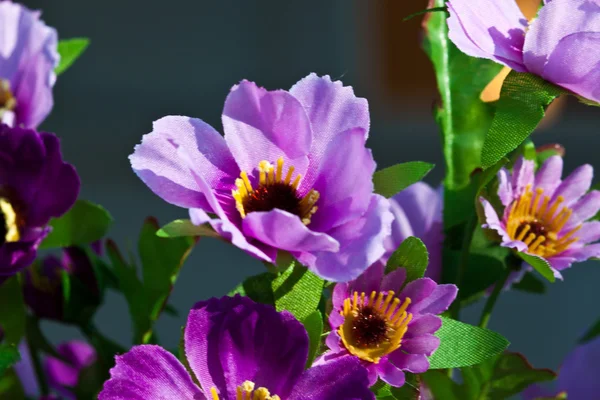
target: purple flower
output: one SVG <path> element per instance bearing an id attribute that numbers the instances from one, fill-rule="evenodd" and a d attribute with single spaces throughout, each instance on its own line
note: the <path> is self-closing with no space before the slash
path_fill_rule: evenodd
<path id="1" fill-rule="evenodd" d="M 515 164 L 512 173 L 503 168 L 498 174 L 499 184 L 498 195 L 504 209 L 500 217 L 489 201 L 482 199 L 486 222 L 482 227 L 494 230 L 501 236 L 502 246 L 545 258 L 552 268 L 556 277 L 562 279 L 560 271 L 569 267 L 574 263 L 600 256 L 600 244 L 589 244 L 600 239 L 600 221 L 585 222 L 600 210 L 600 192 L 595 190 L 588 193 L 593 177 L 593 167 L 586 164 L 573 171 L 565 180 L 561 180 L 563 165 L 563 159 L 557 155 L 547 159 L 535 174 L 534 169 L 534 162 L 520 157 Z M 520 279 L 516 273 L 508 281 Z"/>
<path id="2" fill-rule="evenodd" d="M 130 157 L 134 171 L 154 192 L 168 202 L 190 209 L 191 221 L 197 225 L 209 223 L 217 233 L 256 258 L 275 263 L 278 250 L 287 251 L 321 277 L 334 281 L 345 281 L 355 278 L 384 254 L 383 239 L 389 235 L 392 217 L 387 200 L 373 193 L 372 175 L 376 166 L 370 151 L 364 147 L 370 125 L 367 100 L 355 97 L 352 88 L 312 74 L 295 84 L 290 91 L 268 91 L 251 82 L 243 81 L 232 89 L 226 100 L 222 116 L 225 138 L 201 120 L 178 116 L 165 117 L 155 122 L 151 133 L 146 135 Z"/>
<path id="3" fill-rule="evenodd" d="M 439 339 L 433 335 L 441 326 L 442 320 L 436 315 L 445 311 L 454 300 L 458 290 L 455 285 L 439 285 L 429 278 L 423 278 L 410 282 L 403 288 L 406 277 L 406 269 L 399 268 L 385 276 L 383 264 L 375 264 L 354 282 L 335 285 L 332 298 L 333 306 L 329 319 L 332 330 L 325 342 L 330 350 L 321 357 L 316 364 L 329 362 L 336 359 L 355 358 L 360 359 L 369 372 L 369 382 L 372 386 L 379 377 L 388 384 L 399 387 L 405 383 L 404 371 L 421 374 L 429 369 L 428 356 L 432 355 L 439 346 Z"/>
<path id="4" fill-rule="evenodd" d="M 92 365 L 96 360 L 96 353 L 93 347 L 86 342 L 78 341 L 71 341 L 57 346 L 57 351 L 64 359 L 64 361 L 51 357 L 46 358 L 44 366 L 45 371 L 50 387 L 67 399 L 76 399 L 76 395 L 72 392 L 72 388 L 76 387 L 82 370 Z"/>
<path id="5" fill-rule="evenodd" d="M 38 263 L 25 270 L 23 288 L 25 302 L 37 317 L 64 321 L 77 316 L 65 316 L 64 311 L 64 302 L 62 272 L 64 271 L 76 279 L 80 287 L 70 289 L 78 294 L 79 291 L 77 306 L 82 315 L 91 315 L 100 304 L 101 300 L 98 284 L 92 263 L 85 251 L 77 247 L 64 248 L 62 259 L 52 256 L 48 256 Z"/>
<path id="6" fill-rule="evenodd" d="M 392 225 L 392 234 L 387 238 L 385 243 L 386 253 L 381 261 L 385 263 L 391 255 L 407 237 L 412 236 L 417 237 L 423 241 L 429 253 L 429 264 L 426 271 L 426 276 L 437 282 L 441 281 L 442 267 L 442 249 L 444 238 L 442 212 L 443 202 L 441 190 L 435 190 L 423 182 L 418 182 L 400 192 L 390 199 L 391 210 L 394 217 Z"/>
<path id="7" fill-rule="evenodd" d="M 471 56 L 490 59 L 514 69 L 519 72 L 527 72 L 540 76 L 546 80 L 586 98 L 600 103 L 600 0 L 556 0 L 550 1 L 540 10 L 536 19 L 529 24 L 514 0 L 450 0 L 447 5 L 451 15 L 448 21 L 450 38 L 460 50 Z"/>
<path id="8" fill-rule="evenodd" d="M 50 230 L 47 225 L 51 217 L 59 217 L 73 205 L 79 192 L 79 179 L 73 166 L 64 162 L 61 155 L 59 141 L 55 135 L 22 128 L 11 128 L 0 123 L 0 282 L 31 264 L 35 258 L 38 246 Z"/>
<path id="9" fill-rule="evenodd" d="M 209 399 L 214 400 L 258 399 L 273 400 L 360 400 L 365 399 L 374 400 L 374 396 L 368 388 L 366 371 L 358 362 L 349 358 L 304 370 L 307 359 L 309 344 L 307 334 L 302 324 L 286 311 L 279 313 L 271 306 L 256 303 L 248 298 L 237 296 L 198 302 L 190 313 L 184 331 L 184 346 L 187 369 L 177 358 L 161 347 L 153 345 L 136 346 L 125 354 L 116 358 L 116 366 L 110 370 L 111 377 L 104 385 L 98 400 L 160 400 L 164 399 L 197 400 Z"/>
<path id="10" fill-rule="evenodd" d="M 56 79 L 54 68 L 58 65 L 59 56 L 57 50 L 57 34 L 55 30 L 45 25 L 40 19 L 40 12 L 30 10 L 21 5 L 6 1 L 0 1 L 0 59 L 0 122 L 13 126 L 22 126 L 28 128 L 36 128 L 50 112 L 53 106 L 52 88 Z"/>
<path id="11" fill-rule="evenodd" d="M 598 378 L 600 375 L 600 336 L 590 341 L 580 345 L 571 352 L 564 361 L 555 384 L 555 390 L 545 390 L 536 385 L 531 386 L 523 392 L 523 398 L 530 400 L 537 399 L 541 397 L 553 397 L 566 393 L 569 400 L 587 400 L 596 398 L 600 390 L 600 381 Z"/>

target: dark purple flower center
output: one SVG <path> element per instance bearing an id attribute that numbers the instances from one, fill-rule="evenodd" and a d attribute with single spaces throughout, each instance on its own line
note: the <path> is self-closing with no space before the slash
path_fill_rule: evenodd
<path id="1" fill-rule="evenodd" d="M 522 223 L 517 229 L 516 232 L 516 236 L 520 235 L 523 230 L 523 229 L 527 229 L 526 226 L 529 225 L 528 231 L 531 233 L 535 234 L 537 236 L 545 236 L 548 232 L 548 231 L 542 222 L 536 219 L 532 220 L 534 221 Z"/>
<path id="2" fill-rule="evenodd" d="M 284 210 L 296 215 L 300 216 L 300 200 L 295 189 L 285 183 L 277 182 L 267 186 L 260 186 L 252 191 L 242 202 L 246 213 L 265 211 L 270 211 L 274 209 Z"/>
<path id="3" fill-rule="evenodd" d="M 370 347 L 375 347 L 388 340 L 388 330 L 387 321 L 371 307 L 367 306 L 359 309 L 355 318 L 352 322 L 352 332 L 354 341 L 357 347 L 363 348 Z"/>

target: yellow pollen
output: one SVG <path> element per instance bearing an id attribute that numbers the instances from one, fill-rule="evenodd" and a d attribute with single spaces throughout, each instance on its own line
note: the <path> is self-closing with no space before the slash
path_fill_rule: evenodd
<path id="1" fill-rule="evenodd" d="M 543 188 L 536 188 L 535 195 L 531 190 L 531 184 L 528 184 L 520 198 L 511 204 L 506 221 L 506 230 L 511 240 L 523 241 L 528 247 L 528 253 L 544 257 L 550 257 L 567 249 L 573 243 L 579 239 L 572 236 L 581 228 L 581 224 L 563 232 L 563 229 L 569 221 L 573 213 L 572 209 L 561 205 L 565 202 L 563 197 L 559 196 L 553 201 L 549 196 L 545 195 Z"/>
<path id="2" fill-rule="evenodd" d="M 0 242 L 16 242 L 20 240 L 20 234 L 18 226 L 18 217 L 13 207 L 10 202 L 3 198 L 0 198 L 0 213 L 2 214 L 1 219 L 3 219 L 5 224 L 4 228 L 6 232 L 4 238 L 0 239 Z"/>
<path id="3" fill-rule="evenodd" d="M 262 387 L 255 389 L 255 384 L 250 381 L 245 381 L 244 383 L 236 388 L 236 400 L 280 400 L 280 397 L 276 395 L 271 395 L 269 391 L 266 388 Z M 212 400 L 220 400 L 219 394 L 216 388 L 214 387 L 210 389 Z"/>
<path id="4" fill-rule="evenodd" d="M 403 301 L 396 297 L 394 292 L 390 291 L 386 293 L 372 291 L 368 297 L 363 293 L 354 292 L 350 298 L 345 299 L 340 313 L 344 318 L 344 323 L 338 328 L 338 332 L 346 349 L 352 354 L 363 360 L 374 363 L 378 363 L 382 357 L 393 352 L 401 347 L 402 340 L 407 331 L 409 323 L 412 319 L 412 314 L 406 311 L 412 300 L 407 297 Z"/>
<path id="5" fill-rule="evenodd" d="M 0 118 L 3 112 L 8 110 L 9 111 L 13 110 L 16 106 L 16 100 L 12 94 L 9 81 L 4 79 L 0 79 Z"/>
<path id="6" fill-rule="evenodd" d="M 277 161 L 275 166 L 265 160 L 259 162 L 258 169 L 259 174 L 257 186 L 253 187 L 248 174 L 244 171 L 240 173 L 240 177 L 235 182 L 236 189 L 231 191 L 236 203 L 236 207 L 242 218 L 246 217 L 248 213 L 255 211 L 269 211 L 276 208 L 296 214 L 306 226 L 310 223 L 312 215 L 318 210 L 316 204 L 320 196 L 318 191 L 311 189 L 301 198 L 298 192 L 302 176 L 297 174 L 292 182 L 295 167 L 290 165 L 283 179 L 284 160 L 281 156 Z"/>

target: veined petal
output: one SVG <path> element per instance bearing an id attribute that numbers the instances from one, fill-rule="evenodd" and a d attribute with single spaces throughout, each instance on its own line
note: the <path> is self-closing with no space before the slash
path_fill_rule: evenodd
<path id="1" fill-rule="evenodd" d="M 384 272 L 385 266 L 383 263 L 377 262 L 372 265 L 362 274 L 355 280 L 350 283 L 349 291 L 352 292 L 359 292 L 357 293 L 365 292 L 367 295 L 374 291 L 378 292 L 380 289 L 381 283 L 384 276 Z M 344 306 L 341 303 L 340 306 Z"/>
<path id="2" fill-rule="evenodd" d="M 390 362 L 386 360 L 381 362 L 377 367 L 377 371 L 380 378 L 385 382 L 391 386 L 400 387 L 404 385 L 405 381 L 405 375 L 403 371 Z"/>
<path id="3" fill-rule="evenodd" d="M 394 352 L 389 355 L 389 360 L 400 369 L 413 373 L 422 373 L 426 372 L 429 368 L 430 364 L 427 358 L 424 354 L 410 354 L 403 352 L 401 349 Z"/>
<path id="4" fill-rule="evenodd" d="M 401 349 L 411 354 L 424 354 L 430 356 L 439 347 L 440 341 L 438 337 L 428 334 L 406 339 L 402 341 Z"/>
<path id="5" fill-rule="evenodd" d="M 564 205 L 569 206 L 573 204 L 587 192 L 591 185 L 593 177 L 593 167 L 588 164 L 584 164 L 573 171 L 568 177 L 563 180 L 554 193 L 552 201 L 556 200 L 561 195 L 564 199 Z"/>
<path id="6" fill-rule="evenodd" d="M 571 228 L 595 216 L 600 210 L 600 191 L 592 190 L 581 198 L 581 199 L 572 206 L 573 213 L 566 226 L 564 230 Z"/>
<path id="7" fill-rule="evenodd" d="M 542 188 L 545 195 L 552 197 L 553 194 L 556 188 L 560 185 L 563 171 L 563 158 L 557 155 L 549 157 L 542 165 L 537 172 L 535 178 L 535 188 Z M 509 204 L 505 204 L 506 207 Z"/>

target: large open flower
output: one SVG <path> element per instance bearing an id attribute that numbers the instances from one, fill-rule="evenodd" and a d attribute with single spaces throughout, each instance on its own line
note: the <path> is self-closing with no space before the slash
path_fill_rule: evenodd
<path id="1" fill-rule="evenodd" d="M 365 147 L 369 126 L 368 104 L 365 99 L 355 97 L 352 89 L 330 79 L 312 74 L 298 82 L 290 91 L 268 91 L 247 80 L 232 88 L 226 100 L 223 112 L 224 137 L 201 120 L 170 115 L 155 122 L 151 133 L 146 135 L 130 157 L 134 171 L 154 192 L 168 202 L 190 209 L 190 218 L 195 225 L 207 223 L 223 237 L 255 257 L 270 262 L 275 262 L 278 250 L 287 251 L 323 278 L 335 281 L 345 281 L 355 278 L 384 254 L 383 239 L 389 235 L 392 217 L 387 199 L 373 193 L 372 175 L 376 166 L 370 151 Z"/>
<path id="2" fill-rule="evenodd" d="M 58 217 L 67 211 L 74 203 L 78 195 L 80 183 L 74 167 L 62 160 L 58 138 L 54 135 L 21 128 L 11 128 L 0 123 L 0 282 L 31 264 L 35 258 L 38 246 L 49 231 L 47 225 L 51 217 Z"/>
<path id="3" fill-rule="evenodd" d="M 557 0 L 547 1 L 534 20 L 529 24 L 514 0 L 449 0 L 448 7 L 451 16 L 448 20 L 449 36 L 459 49 L 471 56 L 492 59 L 519 72 L 530 72 L 588 99 L 600 102 L 600 1 L 596 0 Z"/>
<path id="4" fill-rule="evenodd" d="M 368 388 L 366 371 L 356 360 L 346 359 L 304 370 L 308 354 L 308 336 L 302 324 L 286 311 L 279 313 L 271 306 L 256 303 L 248 298 L 237 296 L 199 302 L 190 312 L 184 332 L 184 346 L 186 360 L 190 373 L 174 355 L 158 346 L 150 345 L 136 346 L 127 353 L 116 358 L 116 366 L 110 371 L 111 377 L 105 384 L 98 400 L 160 400 L 167 399 L 190 400 L 251 400 L 374 400 L 374 395 Z"/>
<path id="5" fill-rule="evenodd" d="M 58 63 L 59 57 L 57 50 L 57 32 L 52 28 L 47 26 L 41 21 L 39 12 L 30 10 L 21 5 L 7 1 L 0 1 L 0 121 L 13 126 L 23 126 L 29 128 L 36 128 L 50 112 L 53 106 L 52 88 L 56 79 L 54 70 Z"/>
<path id="6" fill-rule="evenodd" d="M 600 210 L 600 192 L 595 190 L 588 193 L 593 177 L 593 168 L 586 164 L 576 169 L 565 180 L 561 180 L 563 165 L 563 159 L 557 155 L 547 159 L 536 174 L 534 162 L 520 157 L 515 164 L 512 173 L 503 168 L 498 174 L 499 183 L 498 194 L 504 208 L 501 219 L 492 205 L 485 199 L 481 199 L 484 209 L 486 222 L 482 227 L 494 230 L 501 236 L 502 246 L 545 258 L 552 267 L 556 278 L 562 278 L 560 271 L 577 262 L 600 256 L 600 244 L 590 244 L 600 239 L 600 221 L 585 222 Z M 518 279 L 517 274 L 508 281 Z"/>
<path id="7" fill-rule="evenodd" d="M 433 335 L 441 326 L 442 320 L 436 315 L 446 310 L 454 300 L 458 290 L 455 285 L 439 285 L 429 278 L 418 279 L 404 286 L 407 271 L 402 267 L 384 276 L 384 265 L 375 264 L 355 281 L 336 285 L 333 292 L 333 308 L 329 320 L 332 330 L 325 341 L 330 350 L 321 357 L 318 363 L 327 362 L 341 358 L 358 358 L 368 370 L 370 384 L 374 385 L 378 376 L 390 385 L 398 387 L 405 383 L 405 372 L 422 373 L 429 369 L 428 357 L 439 347 L 439 339 Z"/>

